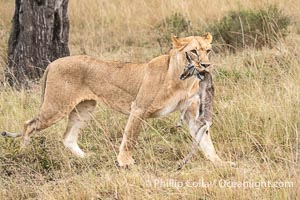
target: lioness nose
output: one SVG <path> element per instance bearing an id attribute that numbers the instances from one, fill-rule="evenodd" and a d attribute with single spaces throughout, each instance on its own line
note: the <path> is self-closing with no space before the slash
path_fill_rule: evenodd
<path id="1" fill-rule="evenodd" d="M 205 68 L 209 67 L 210 65 L 210 63 L 201 63 L 201 66 Z"/>

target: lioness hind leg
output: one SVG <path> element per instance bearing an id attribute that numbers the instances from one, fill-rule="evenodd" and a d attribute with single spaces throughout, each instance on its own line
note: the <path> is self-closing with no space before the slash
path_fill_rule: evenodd
<path id="1" fill-rule="evenodd" d="M 91 114 L 94 110 L 96 106 L 96 101 L 91 100 L 87 100 L 78 104 L 74 110 L 69 114 L 69 119 L 66 131 L 64 135 L 64 139 L 63 140 L 64 146 L 77 156 L 82 158 L 85 154 L 80 148 L 77 143 L 78 137 L 80 130 L 84 128 L 85 127 L 87 122 L 91 119 Z"/>
<path id="2" fill-rule="evenodd" d="M 49 109 L 45 110 L 43 108 L 38 116 L 38 117 L 32 119 L 26 122 L 25 122 L 22 136 L 21 145 L 22 148 L 26 147 L 30 142 L 30 138 L 33 134 L 49 127 L 60 120 L 65 117 L 65 113 L 63 112 L 58 112 L 56 111 L 60 109 Z"/>

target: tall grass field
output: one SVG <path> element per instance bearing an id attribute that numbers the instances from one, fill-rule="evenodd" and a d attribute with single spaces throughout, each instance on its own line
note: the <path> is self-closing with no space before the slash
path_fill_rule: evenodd
<path id="1" fill-rule="evenodd" d="M 216 167 L 201 154 L 200 150 L 182 170 L 177 170 L 178 163 L 190 150 L 193 142 L 186 126 L 181 129 L 175 128 L 180 113 L 174 113 L 163 118 L 146 120 L 143 125 L 134 154 L 136 165 L 128 169 L 121 169 L 115 164 L 127 117 L 111 110 L 99 104 L 93 118 L 79 138 L 79 146 L 90 155 L 83 159 L 75 157 L 63 147 L 62 140 L 66 125 L 65 120 L 35 135 L 27 150 L 20 151 L 19 139 L 0 138 L 0 199 L 66 199 L 190 199 L 200 200 L 217 199 L 300 199 L 300 13 L 299 1 L 291 0 L 252 0 L 215 1 L 183 0 L 70 0 L 68 9 L 70 24 L 69 46 L 72 55 L 85 54 L 105 60 L 114 60 L 134 62 L 145 62 L 166 52 L 170 44 L 168 38 L 172 33 L 181 36 L 200 35 L 209 30 L 213 30 L 212 25 L 217 24 L 232 12 L 245 12 L 249 10 L 262 10 L 274 5 L 283 15 L 288 17 L 287 27 L 274 33 L 277 23 L 261 38 L 270 38 L 270 34 L 276 34 L 276 39 L 269 45 L 257 45 L 261 40 L 255 40 L 256 45 L 246 45 L 248 35 L 242 31 L 242 44 L 233 49 L 223 48 L 227 43 L 214 33 L 216 40 L 212 43 L 216 47 L 211 57 L 215 90 L 213 124 L 211 128 L 212 139 L 218 154 L 222 159 L 235 162 L 237 167 Z M 0 0 L 0 79 L 3 83 L 0 87 L 0 130 L 21 131 L 25 121 L 35 116 L 38 112 L 40 104 L 40 84 L 36 84 L 29 90 L 15 90 L 3 82 L 7 59 L 7 49 L 12 17 L 14 12 L 14 0 Z M 250 26 L 250 21 L 245 22 L 240 19 L 244 32 Z"/>

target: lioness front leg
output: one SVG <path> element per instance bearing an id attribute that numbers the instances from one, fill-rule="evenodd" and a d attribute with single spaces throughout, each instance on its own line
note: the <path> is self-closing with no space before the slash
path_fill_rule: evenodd
<path id="1" fill-rule="evenodd" d="M 208 159 L 212 162 L 217 165 L 218 165 L 223 162 L 222 161 L 216 153 L 215 149 L 212 142 L 210 134 L 210 131 L 205 131 L 205 132 L 202 137 L 199 144 L 200 148 L 207 159 Z M 195 119 L 193 116 L 193 110 L 188 110 L 186 114 L 185 118 L 189 126 L 190 132 L 190 133 L 195 140 L 198 134 L 199 128 L 202 127 L 202 123 L 198 123 L 201 121 Z"/>
<path id="2" fill-rule="evenodd" d="M 213 162 L 216 165 L 220 165 L 225 166 L 223 165 L 228 165 L 232 167 L 234 167 L 237 165 L 233 162 L 229 161 L 225 161 L 221 160 L 217 154 L 216 153 L 211 139 L 210 132 L 209 130 L 207 133 L 203 135 L 203 139 L 202 137 L 200 144 L 200 147 L 206 158 Z"/>
<path id="3" fill-rule="evenodd" d="M 132 157 L 132 149 L 133 149 L 140 131 L 142 123 L 144 111 L 142 109 L 134 108 L 131 111 L 129 118 L 126 125 L 122 141 L 120 148 L 120 151 L 117 159 L 120 167 L 125 167 L 134 164 L 135 161 Z"/>
<path id="4" fill-rule="evenodd" d="M 203 135 L 200 141 L 200 142 L 199 146 L 206 158 L 208 159 L 216 165 L 226 165 L 228 164 L 232 166 L 236 165 L 232 162 L 222 161 L 216 152 L 210 136 L 210 132 L 208 129 Z M 190 132 L 191 136 L 196 140 L 196 138 L 200 129 L 203 125 L 204 123 L 200 122 L 202 121 L 196 117 L 197 115 L 198 110 L 199 106 L 199 102 L 196 98 L 195 101 L 188 107 L 184 116 L 185 121 L 187 122 Z M 208 127 L 209 127 L 211 123 L 210 119 L 209 122 L 210 122 Z"/>
<path id="5" fill-rule="evenodd" d="M 226 165 L 235 166 L 235 163 L 228 161 L 224 161 L 220 159 L 216 152 L 210 136 L 210 131 L 206 131 L 206 133 L 204 133 L 201 139 L 199 146 L 206 158 L 216 165 Z M 201 127 L 194 118 L 193 110 L 188 110 L 185 116 L 185 120 L 187 121 L 190 131 L 190 133 L 194 139 L 195 139 L 197 135 L 197 131 L 199 131 L 199 127 Z"/>

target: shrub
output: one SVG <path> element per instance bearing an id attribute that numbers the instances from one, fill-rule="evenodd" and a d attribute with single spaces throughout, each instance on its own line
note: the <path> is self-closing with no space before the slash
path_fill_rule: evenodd
<path id="1" fill-rule="evenodd" d="M 166 49 L 164 48 L 170 48 L 171 40 L 171 35 L 182 36 L 186 36 L 190 34 L 191 28 L 191 24 L 189 20 L 184 17 L 181 13 L 174 13 L 174 14 L 168 17 L 153 27 L 156 34 L 156 38 L 160 46 L 162 52 Z"/>
<path id="2" fill-rule="evenodd" d="M 228 15 L 224 17 L 218 22 L 214 24 L 209 27 L 209 31 L 213 33 L 214 39 L 217 43 L 221 44 L 228 48 L 235 50 L 238 48 L 244 48 L 249 47 L 256 48 L 260 48 L 264 46 L 272 47 L 277 41 L 285 37 L 288 33 L 286 28 L 292 23 L 289 17 L 283 14 L 284 13 L 275 6 L 271 6 L 265 9 L 255 10 L 251 10 L 231 11 Z"/>

